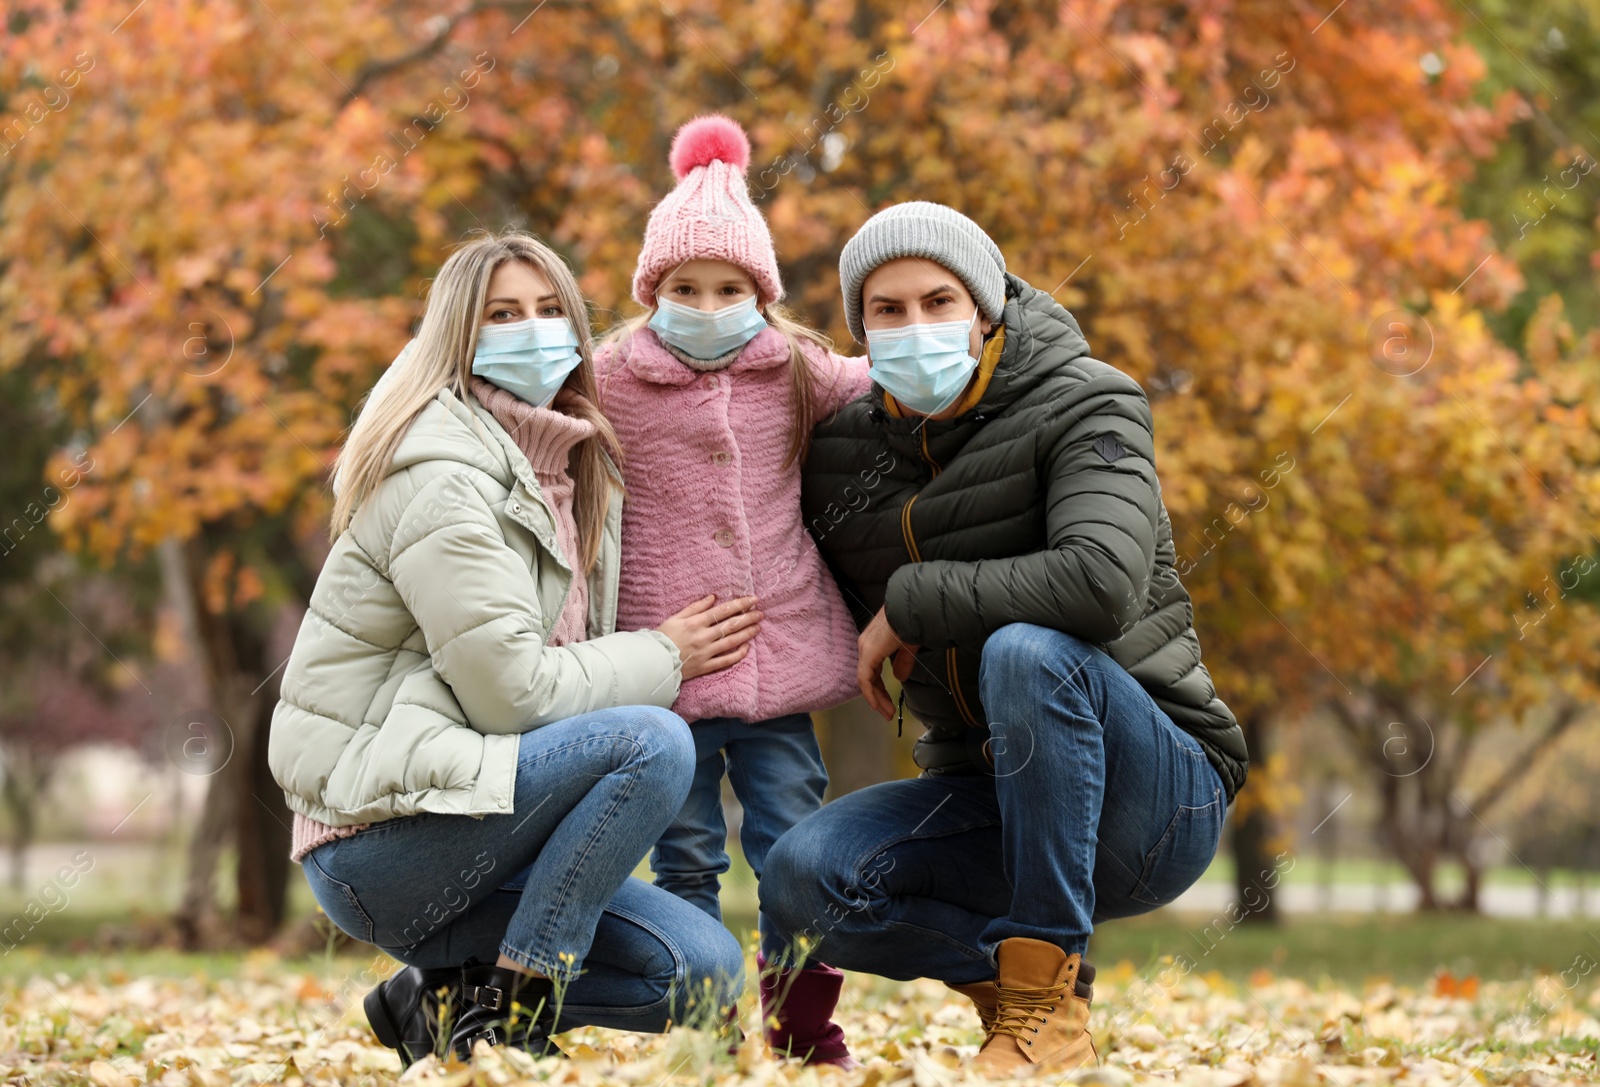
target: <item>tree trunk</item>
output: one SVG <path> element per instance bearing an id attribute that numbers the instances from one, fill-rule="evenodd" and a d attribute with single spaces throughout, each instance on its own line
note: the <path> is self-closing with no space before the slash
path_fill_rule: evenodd
<path id="1" fill-rule="evenodd" d="M 206 557 L 202 540 L 167 541 L 160 552 L 168 594 L 182 616 L 214 713 L 207 742 L 219 745 L 209 756 L 221 765 L 179 768 L 210 774 L 204 808 L 189 849 L 189 869 L 176 921 L 185 945 L 192 948 L 226 941 L 216 899 L 216 871 L 224 851 L 231 843 L 237 850 L 237 910 L 232 937 L 251 942 L 266 941 L 282 922 L 287 892 L 290 815 L 266 764 L 269 719 L 277 697 L 276 662 L 264 662 L 270 643 L 239 614 L 214 615 L 201 605 L 201 579 Z"/>
<path id="2" fill-rule="evenodd" d="M 1442 911 L 1434 880 L 1435 873 L 1432 863 L 1426 860 L 1420 860 L 1415 863 L 1403 860 L 1403 864 L 1406 868 L 1418 893 L 1417 911 L 1430 913 Z"/>
<path id="3" fill-rule="evenodd" d="M 219 940 L 222 927 L 216 897 L 216 877 L 218 865 L 229 836 L 233 792 L 213 777 L 207 788 L 200 816 L 189 843 L 184 888 L 175 919 L 181 944 L 187 950 L 196 950 L 213 945 Z"/>
<path id="4" fill-rule="evenodd" d="M 1380 823 L 1390 852 L 1406 871 L 1418 893 L 1418 911 L 1436 912 L 1440 907 L 1435 885 L 1437 855 L 1427 836 L 1425 813 L 1406 814 L 1406 782 L 1414 779 L 1385 776 L 1380 785 Z M 1422 807 L 1420 799 L 1414 799 L 1413 807 Z"/>
<path id="5" fill-rule="evenodd" d="M 1463 855 L 1461 859 L 1465 876 L 1465 883 L 1461 894 L 1454 907 L 1464 912 L 1481 913 L 1480 897 L 1482 878 L 1482 866 L 1468 855 Z"/>
<path id="6" fill-rule="evenodd" d="M 1280 884 L 1273 877 L 1278 866 L 1269 846 L 1274 830 L 1271 814 L 1260 803 L 1250 807 L 1244 816 L 1233 821 L 1231 843 L 1235 865 L 1236 902 L 1245 903 L 1262 903 L 1261 908 L 1246 911 L 1243 922 L 1276 926 L 1282 921 L 1275 891 Z M 1252 711 L 1243 715 L 1240 721 L 1251 763 L 1264 767 L 1267 754 L 1265 747 L 1265 713 Z"/>
<path id="7" fill-rule="evenodd" d="M 246 771 L 250 776 L 250 799 L 241 803 L 236 818 L 238 919 L 239 936 L 249 943 L 260 943 L 270 939 L 284 921 L 290 861 L 288 855 L 291 845 L 290 814 L 284 802 L 282 790 L 270 772 L 267 757 L 271 715 L 277 701 L 277 684 L 274 680 L 261 690 L 256 703 L 253 739 Z"/>
<path id="8" fill-rule="evenodd" d="M 12 890 L 20 896 L 24 891 L 26 880 L 26 856 L 36 834 L 38 800 L 44 789 L 48 774 L 37 759 L 25 754 L 26 749 L 18 745 L 5 752 L 3 786 L 4 802 L 12 818 L 12 832 L 9 847 L 11 862 L 9 877 Z"/>

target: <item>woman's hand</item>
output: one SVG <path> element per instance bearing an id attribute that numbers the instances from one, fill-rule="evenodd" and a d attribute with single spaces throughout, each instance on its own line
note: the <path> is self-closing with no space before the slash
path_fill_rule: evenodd
<path id="1" fill-rule="evenodd" d="M 759 623 L 764 613 L 753 609 L 756 597 L 741 597 L 717 605 L 713 594 L 702 598 L 666 620 L 657 628 L 676 644 L 680 652 L 682 679 L 686 680 L 727 668 L 743 659 L 749 648 L 748 644 L 759 631 Z"/>
<path id="2" fill-rule="evenodd" d="M 887 720 L 894 718 L 896 704 L 890 699 L 882 675 L 882 663 L 893 656 L 893 673 L 903 683 L 909 676 L 919 647 L 903 642 L 893 630 L 886 616 L 886 609 L 881 608 L 858 637 L 858 684 L 868 704 Z"/>

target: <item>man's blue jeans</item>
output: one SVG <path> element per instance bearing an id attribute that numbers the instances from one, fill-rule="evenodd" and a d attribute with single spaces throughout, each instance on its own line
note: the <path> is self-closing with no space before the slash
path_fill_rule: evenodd
<path id="1" fill-rule="evenodd" d="M 663 1031 L 670 1022 L 717 1022 L 716 1008 L 734 1001 L 742 983 L 743 951 L 722 925 L 673 896 L 629 875 L 681 806 L 693 774 L 694 747 L 683 719 L 655 706 L 626 706 L 583 714 L 521 734 L 512 814 L 482 817 L 425 813 L 389 819 L 352 836 L 321 844 L 304 858 L 304 873 L 325 913 L 341 930 L 411 965 L 427 968 L 459 965 L 470 956 L 491 964 L 500 953 L 554 978 L 581 971 L 566 991 L 559 1030 L 585 1024 L 644 1031 Z"/>
<path id="2" fill-rule="evenodd" d="M 924 777 L 881 784 L 838 799 L 795 827 L 770 852 L 761 891 L 762 907 L 792 942 L 807 936 L 814 951 L 833 965 L 897 979 L 928 977 L 958 984 L 994 978 L 998 943 L 1024 936 L 1054 943 L 1068 953 L 1085 953 L 1095 922 L 1147 912 L 1173 900 L 1205 871 L 1218 847 L 1226 806 L 1222 782 L 1197 742 L 1173 723 L 1133 677 L 1097 647 L 1059 631 L 1030 624 L 1008 624 L 984 644 L 979 689 L 990 722 L 994 775 Z"/>
<path id="3" fill-rule="evenodd" d="M 693 783 L 683 807 L 658 842 L 651 856 L 656 885 L 684 899 L 720 922 L 719 877 L 731 867 L 726 847 L 727 829 L 722 804 L 722 782 L 725 772 L 743 809 L 740 839 L 744 855 L 759 883 L 770 847 L 787 831 L 821 806 L 828 779 L 809 714 L 797 713 L 757 722 L 725 717 L 701 719 L 689 725 L 697 751 Z M 758 920 L 762 949 L 770 959 L 782 952 L 787 943 L 763 913 Z"/>

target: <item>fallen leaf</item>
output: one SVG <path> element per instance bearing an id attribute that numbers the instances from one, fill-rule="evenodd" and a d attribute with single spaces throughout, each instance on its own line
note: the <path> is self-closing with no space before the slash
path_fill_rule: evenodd
<path id="1" fill-rule="evenodd" d="M 88 1073 L 89 1077 L 97 1087 L 133 1087 L 134 1080 L 111 1064 L 103 1061 L 92 1061 L 89 1066 Z"/>

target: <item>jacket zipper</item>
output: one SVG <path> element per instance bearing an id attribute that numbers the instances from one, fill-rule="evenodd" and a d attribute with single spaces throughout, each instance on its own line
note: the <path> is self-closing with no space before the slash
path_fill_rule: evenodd
<path id="1" fill-rule="evenodd" d="M 929 450 L 927 438 L 927 428 L 925 424 L 922 429 L 921 438 L 921 450 L 923 458 L 932 470 L 932 474 L 935 478 L 942 469 L 938 463 L 934 461 Z"/>
<path id="2" fill-rule="evenodd" d="M 947 678 L 950 684 L 950 691 L 963 718 L 970 727 L 981 727 L 965 699 L 961 689 L 956 660 L 956 649 L 952 647 L 946 651 Z M 913 495 L 902 508 L 901 520 L 904 540 L 913 562 L 921 562 L 920 553 L 915 542 L 910 520 L 911 508 L 918 495 Z M 932 470 L 933 476 L 937 476 L 942 469 L 931 456 L 927 442 L 927 430 L 924 425 L 921 437 L 921 450 L 923 458 Z"/>
<path id="3" fill-rule="evenodd" d="M 920 555 L 913 537 L 910 521 L 910 514 L 911 508 L 918 495 L 913 495 L 902 507 L 901 520 L 904 540 L 909 554 L 913 562 L 921 562 Z"/>
<path id="4" fill-rule="evenodd" d="M 954 647 L 947 649 L 947 670 L 951 685 L 951 690 L 961 714 L 970 727 L 982 727 L 966 701 L 959 680 L 956 659 L 958 650 Z"/>

